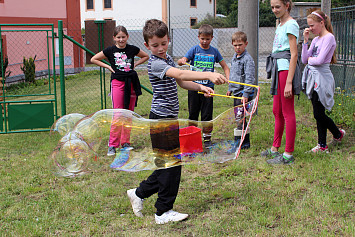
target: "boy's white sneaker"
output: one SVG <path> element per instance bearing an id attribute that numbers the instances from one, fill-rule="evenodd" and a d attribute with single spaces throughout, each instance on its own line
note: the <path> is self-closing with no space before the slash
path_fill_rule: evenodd
<path id="1" fill-rule="evenodd" d="M 176 222 L 184 220 L 187 218 L 188 218 L 188 214 L 184 214 L 171 210 L 168 211 L 164 213 L 160 216 L 157 216 L 155 213 L 155 220 L 157 224 L 164 224 L 170 222 Z"/>
<path id="2" fill-rule="evenodd" d="M 136 194 L 136 188 L 134 189 L 127 190 L 127 194 L 131 203 L 134 214 L 138 217 L 143 217 L 143 214 L 141 212 L 143 209 L 143 203 L 144 199 L 139 198 Z"/>

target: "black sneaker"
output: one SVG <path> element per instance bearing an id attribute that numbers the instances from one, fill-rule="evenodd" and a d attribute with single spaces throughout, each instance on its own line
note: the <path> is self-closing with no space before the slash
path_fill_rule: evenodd
<path id="1" fill-rule="evenodd" d="M 122 145 L 122 149 L 120 150 L 132 150 L 133 149 L 132 145 L 131 147 L 129 143 L 125 143 Z"/>
<path id="2" fill-rule="evenodd" d="M 284 154 L 278 154 L 280 155 L 276 156 L 272 159 L 267 160 L 267 163 L 272 165 L 277 164 L 290 165 L 294 163 L 295 158 L 293 156 L 289 157 L 289 158 L 283 155 Z"/>
<path id="3" fill-rule="evenodd" d="M 278 152 L 272 152 L 270 147 L 269 149 L 262 151 L 260 155 L 264 157 L 271 157 L 275 158 L 275 157 L 280 155 L 280 153 Z"/>
<path id="4" fill-rule="evenodd" d="M 108 149 L 107 156 L 112 156 L 116 155 L 116 148 L 114 147 L 109 147 Z"/>
<path id="5" fill-rule="evenodd" d="M 208 149 L 212 148 L 212 141 L 210 140 L 204 140 L 204 146 L 207 150 Z"/>

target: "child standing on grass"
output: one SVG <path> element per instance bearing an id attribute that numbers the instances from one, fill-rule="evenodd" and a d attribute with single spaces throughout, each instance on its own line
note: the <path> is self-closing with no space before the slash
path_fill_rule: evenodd
<path id="1" fill-rule="evenodd" d="M 138 96 L 142 94 L 139 79 L 137 73 L 134 68 L 148 60 L 149 58 L 148 54 L 137 47 L 126 43 L 129 37 L 127 30 L 124 26 L 117 26 L 113 33 L 113 39 L 116 45 L 109 47 L 98 53 L 91 58 L 91 62 L 101 67 L 103 67 L 111 71 L 111 96 L 113 109 L 128 109 L 134 112 L 134 109 Z M 116 154 L 116 149 L 122 145 L 122 148 L 130 148 L 130 129 L 118 124 L 119 113 L 115 113 L 110 131 L 109 146 L 107 155 L 111 156 Z M 108 59 L 110 66 L 100 60 Z M 135 64 L 134 59 L 135 56 L 141 57 Z"/>
<path id="2" fill-rule="evenodd" d="M 214 72 L 214 65 L 216 62 L 220 64 L 223 69 L 228 80 L 230 71 L 219 50 L 209 45 L 213 38 L 213 26 L 206 24 L 200 26 L 198 33 L 199 44 L 194 46 L 190 49 L 188 51 L 184 57 L 178 60 L 178 65 L 183 65 L 189 62 L 193 67 L 190 69 L 199 71 Z M 189 119 L 197 121 L 201 111 L 201 121 L 208 121 L 212 120 L 213 116 L 213 97 L 207 97 L 195 91 L 189 90 L 188 93 L 188 99 Z M 204 144 L 206 148 L 210 147 L 212 144 L 211 139 L 212 125 L 203 127 L 203 134 Z M 214 84 L 209 80 L 203 80 L 199 81 L 194 81 L 194 82 L 214 89 Z"/>
<path id="3" fill-rule="evenodd" d="M 334 96 L 335 84 L 333 76 L 329 66 L 330 63 L 335 63 L 336 61 L 335 57 L 336 41 L 334 36 L 330 18 L 318 9 L 307 16 L 307 21 L 309 28 L 304 29 L 304 41 L 302 45 L 302 61 L 306 66 L 303 73 L 302 82 L 307 95 L 311 100 L 313 107 L 313 113 L 317 123 L 318 140 L 318 144 L 310 151 L 315 153 L 320 152 L 324 152 L 328 153 L 328 148 L 326 141 L 327 130 L 328 128 L 333 135 L 333 140 L 330 144 L 335 145 L 340 143 L 346 133 L 344 129 L 338 129 L 332 119 L 325 114 L 325 109 L 330 111 L 334 104 Z M 313 39 L 308 50 L 308 41 L 310 32 L 318 36 Z"/>
<path id="4" fill-rule="evenodd" d="M 164 22 L 154 19 L 146 21 L 143 32 L 146 47 L 152 52 L 148 64 L 148 74 L 153 90 L 153 97 L 149 119 L 177 119 L 178 115 L 179 110 L 179 106 L 176 83 L 184 89 L 201 91 L 208 95 L 215 92 L 211 88 L 192 82 L 194 80 L 210 80 L 217 85 L 228 82 L 222 74 L 210 72 L 196 72 L 185 70 L 180 70 L 176 68 L 172 58 L 167 52 L 169 41 L 169 37 L 168 28 Z M 143 200 L 158 192 L 158 197 L 155 204 L 157 211 L 155 215 L 155 220 L 157 224 L 161 224 L 183 220 L 187 218 L 189 214 L 183 214 L 172 210 L 179 188 L 181 173 L 181 165 L 169 168 L 156 170 L 145 180 L 141 182 L 138 188 L 128 190 L 127 194 L 130 200 L 135 216 L 141 217 L 144 215 L 141 212 L 143 208 Z M 166 153 L 178 150 L 180 146 L 179 141 L 179 125 L 177 120 L 176 123 L 165 127 L 151 126 L 151 135 L 152 145 L 158 159 Z"/>
<path id="5" fill-rule="evenodd" d="M 244 32 L 238 31 L 232 35 L 232 44 L 234 48 L 235 52 L 231 62 L 230 75 L 230 81 L 239 82 L 249 84 L 255 84 L 255 66 L 254 61 L 250 54 L 247 52 L 246 48 L 248 44 L 247 36 Z M 234 106 L 242 105 L 244 101 L 245 104 L 253 99 L 254 91 L 252 87 L 243 85 L 230 83 L 229 88 L 227 94 L 228 96 L 232 95 L 238 97 L 242 97 L 242 99 L 234 99 Z M 243 120 L 244 122 L 244 128 L 248 127 L 247 126 L 245 117 L 242 121 L 239 121 L 237 128 L 234 129 L 234 133 L 235 139 L 227 153 L 235 153 L 240 144 L 240 142 L 243 130 Z M 246 149 L 250 148 L 250 133 L 249 128 L 246 132 L 245 138 L 241 146 L 241 149 Z"/>
<path id="6" fill-rule="evenodd" d="M 296 132 L 296 120 L 294 106 L 294 95 L 300 94 L 301 86 L 301 77 L 298 62 L 297 43 L 299 35 L 299 27 L 296 21 L 290 15 L 292 4 L 292 0 L 271 0 L 270 3 L 274 14 L 280 21 L 275 33 L 272 53 L 267 60 L 267 66 L 268 78 L 272 78 L 271 88 L 270 92 L 273 96 L 273 112 L 275 119 L 274 139 L 272 147 L 262 152 L 260 156 L 273 157 L 266 162 L 270 164 L 291 164 L 295 161 L 293 155 Z M 286 124 L 286 144 L 284 154 L 277 153 L 281 144 L 284 128 Z"/>

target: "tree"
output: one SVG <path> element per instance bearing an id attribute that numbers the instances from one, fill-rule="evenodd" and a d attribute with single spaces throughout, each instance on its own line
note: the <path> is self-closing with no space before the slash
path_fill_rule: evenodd
<path id="1" fill-rule="evenodd" d="M 224 19 L 224 23 L 219 22 L 216 26 L 216 28 L 223 27 L 237 27 L 238 9 L 238 0 L 217 0 L 217 13 L 222 14 L 226 16 Z M 275 26 L 275 21 L 276 19 L 274 15 L 271 10 L 270 4 L 270 0 L 260 0 L 259 5 L 259 26 L 265 27 L 268 26 Z M 353 5 L 353 0 L 332 0 L 332 8 Z M 293 2 L 320 2 L 320 0 L 293 0 Z M 210 24 L 209 22 L 213 23 L 212 19 L 208 19 L 204 24 Z"/>
<path id="2" fill-rule="evenodd" d="M 354 5 L 354 1 L 352 0 L 331 0 L 332 8 L 341 7 L 347 6 Z M 293 0 L 293 2 L 320 2 L 320 0 Z M 218 5 L 218 2 L 217 3 Z"/>
<path id="3" fill-rule="evenodd" d="M 259 4 L 259 26 L 262 27 L 266 27 L 275 26 L 276 18 L 271 9 L 270 4 L 270 0 L 265 0 L 267 1 L 260 1 Z"/>
<path id="4" fill-rule="evenodd" d="M 236 0 L 218 0 L 217 3 L 217 13 L 222 14 L 226 16 L 225 22 L 225 26 L 223 27 L 237 27 L 238 11 L 238 1 Z M 270 0 L 268 0 L 264 1 L 260 0 L 259 7 L 259 26 L 274 26 L 275 24 L 275 17 L 271 10 L 270 4 Z"/>
<path id="5" fill-rule="evenodd" d="M 233 12 L 237 12 L 238 10 L 238 1 L 236 0 L 218 0 L 217 3 L 217 13 L 222 14 L 226 16 L 227 16 Z"/>
<path id="6" fill-rule="evenodd" d="M 206 18 L 201 21 L 193 26 L 192 28 L 194 29 L 198 29 L 201 25 L 205 24 L 209 24 L 210 25 L 214 28 L 222 28 L 233 27 L 229 25 L 228 24 L 227 18 L 213 17 L 212 15 L 208 14 L 207 14 Z"/>

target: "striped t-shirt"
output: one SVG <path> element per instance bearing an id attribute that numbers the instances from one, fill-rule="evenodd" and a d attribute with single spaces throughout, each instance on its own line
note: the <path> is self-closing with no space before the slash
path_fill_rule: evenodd
<path id="1" fill-rule="evenodd" d="M 174 62 L 170 55 L 167 54 L 167 59 L 160 58 L 154 55 L 151 55 L 148 62 L 148 71 L 149 79 L 153 89 L 153 97 L 151 107 L 151 112 L 157 115 L 162 116 L 172 116 L 177 117 L 179 110 L 179 104 L 177 91 L 177 87 L 175 79 L 176 78 L 168 77 L 166 75 L 167 70 L 175 66 Z"/>

